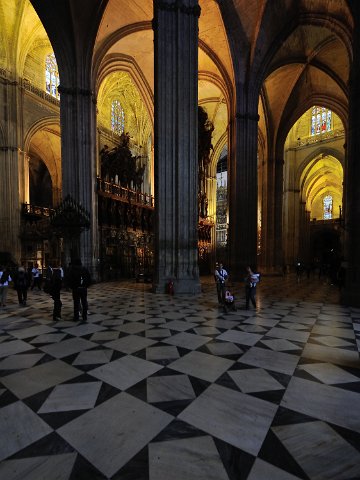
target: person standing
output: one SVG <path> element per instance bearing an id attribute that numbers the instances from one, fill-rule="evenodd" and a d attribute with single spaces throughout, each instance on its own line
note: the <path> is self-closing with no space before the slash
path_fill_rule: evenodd
<path id="1" fill-rule="evenodd" d="M 225 283 L 228 277 L 228 273 L 227 272 L 224 268 L 222 263 L 220 263 L 215 269 L 214 275 L 216 283 L 218 299 L 219 304 L 224 304 L 225 288 Z"/>
<path id="2" fill-rule="evenodd" d="M 83 321 L 87 320 L 88 305 L 87 298 L 87 290 L 91 283 L 91 278 L 89 270 L 83 266 L 80 259 L 75 259 L 69 266 L 66 278 L 66 282 L 69 287 L 72 291 L 73 302 L 74 308 L 74 316 L 73 320 L 78 322 L 79 318 L 80 304 L 81 304 L 82 317 Z"/>
<path id="3" fill-rule="evenodd" d="M 61 319 L 61 310 L 62 304 L 60 296 L 61 295 L 62 281 L 63 276 L 62 269 L 58 268 L 49 268 L 48 273 L 46 287 L 46 293 L 50 294 L 54 302 L 53 309 L 53 320 L 57 321 Z M 44 290 L 45 292 L 45 285 Z"/>
<path id="4" fill-rule="evenodd" d="M 12 280 L 11 275 L 10 277 L 10 272 L 9 268 L 5 267 L 0 267 L 0 306 L 5 307 L 6 305 L 7 293 L 9 284 Z"/>
<path id="5" fill-rule="evenodd" d="M 254 273 L 249 265 L 246 269 L 247 274 L 245 278 L 245 293 L 246 305 L 246 309 L 248 309 L 250 300 L 255 309 L 256 307 L 256 298 L 255 300 L 256 292 L 256 286 L 259 281 L 259 274 Z"/>
<path id="6" fill-rule="evenodd" d="M 15 288 L 17 292 L 19 304 L 20 305 L 26 306 L 27 296 L 27 292 L 29 285 L 29 279 L 28 275 L 23 266 L 20 266 L 15 274 L 14 283 Z"/>
<path id="7" fill-rule="evenodd" d="M 31 273 L 32 273 L 33 282 L 31 288 L 32 291 L 34 287 L 37 286 L 40 291 L 41 289 L 41 276 L 40 271 L 38 268 L 38 264 L 36 263 L 32 269 Z"/>

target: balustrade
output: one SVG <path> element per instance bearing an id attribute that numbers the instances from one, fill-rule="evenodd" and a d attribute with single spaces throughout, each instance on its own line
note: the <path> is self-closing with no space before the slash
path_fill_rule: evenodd
<path id="1" fill-rule="evenodd" d="M 126 201 L 132 203 L 136 203 L 141 205 L 150 207 L 154 208 L 154 198 L 152 195 L 132 190 L 110 182 L 104 180 L 99 177 L 97 179 L 98 192 L 108 194 L 122 201 Z"/>

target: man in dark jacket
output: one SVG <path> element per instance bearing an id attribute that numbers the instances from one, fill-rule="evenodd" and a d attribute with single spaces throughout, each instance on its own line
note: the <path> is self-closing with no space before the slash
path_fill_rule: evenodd
<path id="1" fill-rule="evenodd" d="M 70 263 L 66 278 L 66 282 L 68 286 L 72 291 L 73 300 L 74 308 L 74 321 L 78 321 L 79 319 L 80 303 L 82 308 L 82 317 L 83 321 L 87 320 L 88 303 L 87 302 L 87 290 L 91 283 L 91 278 L 90 273 L 87 268 L 83 267 L 80 259 L 75 259 Z"/>
<path id="2" fill-rule="evenodd" d="M 20 266 L 15 273 L 14 278 L 14 288 L 16 289 L 18 297 L 19 305 L 21 305 L 26 306 L 27 296 L 27 292 L 29 285 L 29 279 L 28 275 L 23 266 Z"/>
<path id="3" fill-rule="evenodd" d="M 62 276 L 62 268 L 53 268 L 49 267 L 47 274 L 47 281 L 44 287 L 44 291 L 50 294 L 54 302 L 53 311 L 53 320 L 57 321 L 61 319 L 61 312 L 62 304 L 61 300 Z"/>

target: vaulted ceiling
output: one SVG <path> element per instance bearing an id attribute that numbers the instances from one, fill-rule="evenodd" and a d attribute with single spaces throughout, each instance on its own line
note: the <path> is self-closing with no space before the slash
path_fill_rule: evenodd
<path id="1" fill-rule="evenodd" d="M 260 117 L 259 127 L 270 156 L 283 143 L 289 130 L 296 120 L 314 103 L 334 109 L 344 122 L 347 114 L 347 92 L 351 58 L 351 33 L 354 26 L 347 0 L 199 0 L 201 11 L 199 22 L 199 101 L 206 109 L 215 126 L 215 143 L 221 141 L 226 131 L 230 118 L 242 104 L 240 85 L 245 86 L 257 98 L 260 91 L 259 111 Z M 100 0 L 82 1 L 75 4 L 66 0 L 61 0 L 53 14 L 45 16 L 49 23 L 46 32 L 29 0 L 0 0 L 0 67 L 10 70 L 17 69 L 12 73 L 23 77 L 27 57 L 50 47 L 47 32 L 52 39 L 51 24 L 55 32 L 58 23 L 68 30 L 70 17 L 75 38 L 85 37 L 89 31 L 90 13 L 80 17 L 81 7 L 99 15 L 99 28 L 95 31 L 92 61 L 97 91 L 115 71 L 127 71 L 145 104 L 148 115 L 153 119 L 153 93 L 154 79 L 153 32 L 152 28 L 153 0 Z M 39 13 L 46 7 L 41 1 L 31 0 Z M 59 52 L 59 37 L 55 43 Z"/>

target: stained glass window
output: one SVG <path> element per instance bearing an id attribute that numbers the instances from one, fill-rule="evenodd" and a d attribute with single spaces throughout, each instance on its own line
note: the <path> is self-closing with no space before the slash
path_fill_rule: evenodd
<path id="1" fill-rule="evenodd" d="M 46 57 L 45 64 L 45 72 L 46 92 L 56 98 L 60 98 L 57 88 L 59 84 L 59 75 L 55 55 L 52 53 Z"/>
<path id="2" fill-rule="evenodd" d="M 125 114 L 123 108 L 122 108 L 119 100 L 115 100 L 112 102 L 111 109 L 111 130 L 120 135 L 124 132 L 125 124 Z"/>
<path id="3" fill-rule="evenodd" d="M 332 111 L 324 107 L 313 106 L 312 110 L 311 123 L 311 134 L 312 136 L 327 132 L 332 130 Z"/>
<path id="4" fill-rule="evenodd" d="M 333 199 L 331 195 L 328 195 L 324 197 L 323 202 L 323 219 L 327 220 L 328 219 L 332 219 Z"/>

